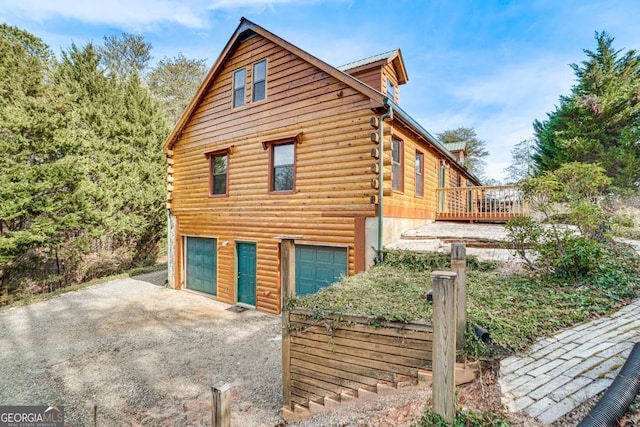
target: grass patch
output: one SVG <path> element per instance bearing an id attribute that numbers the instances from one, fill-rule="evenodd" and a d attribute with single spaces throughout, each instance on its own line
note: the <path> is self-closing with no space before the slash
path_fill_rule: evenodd
<path id="1" fill-rule="evenodd" d="M 509 422 L 506 418 L 499 414 L 489 413 L 479 413 L 472 411 L 463 409 L 457 406 L 454 417 L 454 427 L 509 427 Z M 418 423 L 414 423 L 411 427 L 449 427 L 452 425 L 447 422 L 439 415 L 431 411 L 430 407 L 425 407 L 423 415 Z"/>
<path id="2" fill-rule="evenodd" d="M 482 263 L 469 257 L 467 274 L 468 296 L 468 318 L 471 332 L 473 324 L 478 324 L 488 329 L 495 343 L 516 350 L 524 349 L 539 337 L 548 335 L 562 328 L 610 313 L 640 295 L 640 277 L 629 262 L 612 265 L 599 278 L 586 280 L 558 281 L 551 278 L 533 277 L 523 274 L 504 274 L 504 267 L 497 271 L 495 263 Z M 448 255 L 436 254 L 417 254 L 407 251 L 388 251 L 384 262 L 363 273 L 349 277 L 310 296 L 292 298 L 292 305 L 312 309 L 319 317 L 322 313 L 335 312 L 369 316 L 380 320 L 406 322 L 413 320 L 431 320 L 432 312 L 431 304 L 426 302 L 426 292 L 431 289 L 430 271 L 450 269 Z M 471 345 L 465 350 L 469 354 L 477 354 L 477 343 L 470 332 L 468 341 Z M 624 257 L 634 257 L 631 253 L 625 252 Z"/>
<path id="3" fill-rule="evenodd" d="M 380 265 L 372 268 L 365 273 L 345 278 L 340 282 L 309 296 L 292 298 L 291 305 L 303 307 L 313 310 L 316 316 L 331 312 L 368 316 L 382 320 L 406 322 L 418 319 L 431 319 L 432 314 L 431 305 L 426 304 L 426 293 L 431 287 L 430 278 L 428 274 L 406 268 L 384 265 Z"/>
<path id="4" fill-rule="evenodd" d="M 50 292 L 29 294 L 23 295 L 17 299 L 13 295 L 4 300 L 0 296 L 0 310 L 13 307 L 23 306 L 50 299 L 56 296 L 64 293 L 76 291 L 90 286 L 107 282 L 113 280 L 136 276 L 147 273 L 162 270 L 167 268 L 167 263 L 150 266 L 137 267 L 115 275 L 100 277 L 84 283 L 76 284 L 64 287 L 58 288 Z"/>

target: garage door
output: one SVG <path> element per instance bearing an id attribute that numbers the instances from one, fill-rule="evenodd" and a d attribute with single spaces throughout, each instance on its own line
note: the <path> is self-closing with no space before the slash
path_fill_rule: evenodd
<path id="1" fill-rule="evenodd" d="M 345 248 L 305 245 L 296 245 L 295 264 L 296 295 L 303 295 L 311 294 L 339 280 L 341 276 L 346 276 L 347 272 L 347 249 Z"/>
<path id="2" fill-rule="evenodd" d="M 188 237 L 186 239 L 186 288 L 208 293 L 216 296 L 217 284 L 217 239 Z"/>

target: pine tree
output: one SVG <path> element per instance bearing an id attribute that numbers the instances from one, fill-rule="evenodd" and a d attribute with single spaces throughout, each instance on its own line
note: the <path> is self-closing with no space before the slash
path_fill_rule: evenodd
<path id="1" fill-rule="evenodd" d="M 112 73 L 108 75 L 100 68 L 101 56 L 92 44 L 80 48 L 73 46 L 64 55 L 58 71 L 58 79 L 72 95 L 76 109 L 75 122 L 72 128 L 78 138 L 82 138 L 90 165 L 87 176 L 99 219 L 98 235 L 109 238 L 115 247 L 129 248 L 135 261 L 144 261 L 147 256 L 152 256 L 164 228 L 163 196 L 164 192 L 164 159 L 161 152 L 161 145 L 169 130 L 160 107 L 142 83 L 135 70 L 124 79 Z"/>
<path id="2" fill-rule="evenodd" d="M 0 116 L 0 221 L 0 278 L 4 277 L 7 270 L 15 259 L 36 248 L 56 249 L 72 234 L 77 233 L 85 227 L 90 214 L 84 196 L 85 188 L 83 184 L 79 145 L 76 141 L 66 139 L 63 131 L 71 114 L 69 105 L 61 92 L 48 83 L 52 57 L 48 47 L 40 40 L 22 30 L 2 24 L 0 28 Z"/>
<path id="3" fill-rule="evenodd" d="M 559 107 L 543 122 L 535 121 L 536 153 L 534 157 L 538 171 L 553 170 L 568 162 L 600 163 L 618 187 L 634 187 L 640 184 L 640 89 L 640 57 L 634 49 L 623 54 L 612 47 L 614 38 L 604 32 L 596 33 L 597 50 L 584 50 L 588 60 L 572 65 L 577 81 L 569 96 L 561 97 Z"/>

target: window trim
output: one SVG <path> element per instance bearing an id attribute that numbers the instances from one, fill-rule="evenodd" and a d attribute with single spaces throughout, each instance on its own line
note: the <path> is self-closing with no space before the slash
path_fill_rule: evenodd
<path id="1" fill-rule="evenodd" d="M 391 140 L 391 162 L 392 176 L 391 183 L 392 191 L 403 193 L 404 191 L 404 176 L 405 172 L 404 155 L 404 141 L 396 136 L 392 135 Z M 398 188 L 394 188 L 394 181 L 395 175 L 393 172 L 394 161 L 393 156 L 393 144 L 394 140 L 398 142 L 399 161 L 398 163 L 400 171 L 399 175 L 399 179 Z"/>
<path id="2" fill-rule="evenodd" d="M 414 185 L 415 187 L 414 192 L 416 197 L 424 197 L 424 190 L 425 184 L 424 179 L 425 181 L 424 174 L 424 162 L 425 156 L 424 152 L 416 149 L 416 157 L 415 155 L 416 161 L 419 155 L 421 159 L 420 164 L 420 169 L 419 174 L 417 169 L 415 170 Z M 421 183 L 420 189 L 420 193 L 418 193 L 418 175 L 419 175 Z"/>
<path id="3" fill-rule="evenodd" d="M 205 153 L 205 156 L 207 159 L 209 167 L 208 183 L 209 189 L 209 198 L 229 197 L 229 174 L 230 158 L 231 148 L 226 148 Z M 214 194 L 214 170 L 213 159 L 218 156 L 222 156 L 224 154 L 227 158 L 226 171 L 225 194 Z"/>
<path id="4" fill-rule="evenodd" d="M 268 63 L 266 58 L 256 62 L 252 64 L 252 74 L 251 79 L 252 77 L 251 90 L 252 91 L 251 98 L 253 103 L 259 102 L 263 101 L 267 99 L 267 75 Z M 259 81 L 255 81 L 255 66 L 261 62 L 265 62 L 265 72 L 264 79 Z M 256 83 L 261 83 L 259 82 L 264 82 L 264 98 L 257 100 L 255 98 L 255 87 Z"/>
<path id="5" fill-rule="evenodd" d="M 296 159 L 297 155 L 296 151 L 296 144 L 294 140 L 287 140 L 269 144 L 269 188 L 268 190 L 269 194 L 274 194 L 278 195 L 283 194 L 294 194 L 296 190 Z M 281 190 L 274 190 L 274 177 L 275 167 L 274 162 L 275 152 L 275 148 L 283 145 L 293 145 L 293 162 L 292 166 L 293 170 L 293 180 L 291 189 Z"/>
<path id="6" fill-rule="evenodd" d="M 236 70 L 232 74 L 232 108 L 238 108 L 242 107 L 246 105 L 246 101 L 247 71 L 245 66 Z M 236 106 L 236 90 L 241 89 L 236 87 L 236 74 L 242 71 L 244 74 L 244 79 L 242 89 L 243 90 L 242 95 L 242 104 Z"/>
<path id="7" fill-rule="evenodd" d="M 268 173 L 268 194 L 278 195 L 287 194 L 294 194 L 296 191 L 297 167 L 297 145 L 302 142 L 303 133 L 299 131 L 299 133 L 270 140 L 262 141 L 261 143 L 264 150 L 269 150 Z M 274 191 L 273 188 L 273 146 L 286 144 L 289 143 L 293 143 L 294 147 L 294 155 L 293 188 L 290 190 L 286 190 Z"/>

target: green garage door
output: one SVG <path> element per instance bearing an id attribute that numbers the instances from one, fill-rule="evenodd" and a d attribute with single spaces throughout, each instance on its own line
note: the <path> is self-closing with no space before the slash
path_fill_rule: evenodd
<path id="1" fill-rule="evenodd" d="M 314 293 L 323 288 L 339 280 L 341 276 L 347 276 L 347 249 L 345 248 L 305 245 L 296 245 L 295 262 L 295 285 L 296 295 L 305 295 Z"/>
<path id="2" fill-rule="evenodd" d="M 186 239 L 186 288 L 199 291 L 214 295 L 216 295 L 217 285 L 217 239 L 188 237 Z"/>

